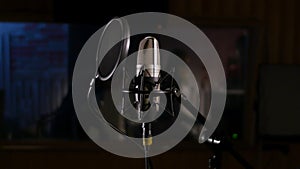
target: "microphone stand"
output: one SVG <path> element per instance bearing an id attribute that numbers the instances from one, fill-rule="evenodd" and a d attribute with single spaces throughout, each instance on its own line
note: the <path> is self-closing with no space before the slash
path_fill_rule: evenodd
<path id="1" fill-rule="evenodd" d="M 150 157 L 148 157 L 148 153 L 149 149 L 152 144 L 151 124 L 152 123 L 146 124 L 148 123 L 142 123 L 142 128 L 143 134 L 142 132 L 143 140 L 144 153 L 145 165 L 145 169 L 153 169 Z M 139 100 L 137 104 L 138 110 L 138 114 L 140 119 L 142 119 L 142 117 L 141 110 L 144 105 L 142 104 L 144 104 L 142 100 L 143 100 L 145 96 L 143 94 L 139 94 Z M 145 76 L 144 72 L 148 72 L 144 70 L 144 67 L 142 67 L 141 76 L 139 88 L 140 91 L 143 91 L 144 89 L 144 80 Z"/>
<path id="2" fill-rule="evenodd" d="M 141 93 L 140 91 L 144 91 L 144 77 L 145 79 L 144 73 L 148 71 L 145 71 L 144 67 L 142 67 L 140 72 L 139 75 L 141 77 L 139 83 L 139 87 L 137 91 L 125 91 L 125 81 L 126 71 L 124 66 L 123 69 L 123 75 L 122 84 L 123 94 L 125 93 L 129 93 L 133 92 L 133 93 L 137 94 L 138 99 L 139 100 L 134 103 L 136 105 L 138 114 L 138 118 L 141 119 L 143 118 L 142 111 L 143 106 L 144 108 L 144 104 L 142 100 L 144 100 L 144 96 L 145 97 L 143 92 Z M 143 122 L 142 125 L 142 142 L 144 150 L 145 169 L 153 169 L 153 166 L 150 157 L 148 157 L 148 154 L 150 147 L 152 144 L 153 143 L 151 129 L 151 123 L 147 123 Z M 124 114 L 125 105 L 124 94 L 122 97 L 121 112 L 121 114 Z"/>
<path id="3" fill-rule="evenodd" d="M 234 149 L 232 144 L 225 138 L 227 137 L 222 137 L 218 139 L 214 138 L 209 138 L 206 142 L 206 143 L 212 150 L 214 154 L 208 161 L 209 165 L 208 167 L 212 169 L 220 169 L 221 167 L 222 155 L 224 151 L 228 152 L 246 169 L 253 169 L 253 166 L 247 161 Z M 175 95 L 177 98 L 182 97 L 182 105 L 185 106 L 191 113 L 191 111 L 198 112 L 198 114 L 196 118 L 196 123 L 199 123 L 204 126 L 206 119 L 188 100 L 185 95 L 181 93 L 179 89 L 175 88 L 171 89 L 171 93 Z"/>
<path id="4" fill-rule="evenodd" d="M 152 144 L 151 127 L 151 123 L 147 125 L 145 124 L 147 123 L 143 123 L 142 125 L 143 133 L 143 142 L 144 150 L 145 156 L 144 154 L 145 164 L 145 169 L 153 169 L 152 163 L 150 157 L 148 157 L 148 153 L 149 149 Z"/>

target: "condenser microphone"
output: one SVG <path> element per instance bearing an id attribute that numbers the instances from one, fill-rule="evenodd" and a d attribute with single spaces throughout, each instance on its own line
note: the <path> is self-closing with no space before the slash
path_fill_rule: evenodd
<path id="1" fill-rule="evenodd" d="M 160 98 L 159 96 L 155 96 L 151 98 L 149 93 L 154 90 L 160 90 L 160 86 L 159 82 L 161 66 L 160 63 L 160 57 L 159 44 L 157 39 L 153 37 L 149 36 L 143 39 L 139 44 L 137 59 L 136 72 L 136 82 L 135 89 L 141 92 L 135 95 L 135 104 L 138 111 L 139 117 L 141 120 L 142 116 L 141 111 L 145 111 L 149 109 L 151 105 L 150 102 L 152 99 L 152 103 L 156 111 L 159 111 L 159 106 Z"/>
<path id="2" fill-rule="evenodd" d="M 139 48 L 137 59 L 136 73 L 137 77 L 141 71 L 141 70 L 145 70 L 145 77 L 150 77 L 157 82 L 159 78 L 161 66 L 160 63 L 160 59 L 159 44 L 156 38 L 149 36 L 140 41 Z"/>

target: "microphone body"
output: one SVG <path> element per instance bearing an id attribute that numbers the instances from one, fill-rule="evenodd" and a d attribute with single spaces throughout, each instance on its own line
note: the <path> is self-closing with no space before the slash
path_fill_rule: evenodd
<path id="1" fill-rule="evenodd" d="M 150 99 L 152 100 L 152 104 L 154 104 L 156 111 L 159 111 L 159 106 L 160 98 L 159 96 L 155 96 L 151 98 L 149 93 L 154 90 L 160 90 L 160 86 L 159 82 L 161 66 L 160 63 L 160 59 L 159 44 L 156 38 L 149 36 L 140 41 L 139 48 L 137 58 L 136 73 L 135 86 L 134 86 L 137 91 L 141 91 L 141 93 L 135 94 L 135 98 L 134 103 L 138 111 L 139 119 L 142 119 L 142 115 L 141 111 L 145 111 L 149 109 L 151 105 Z"/>
<path id="2" fill-rule="evenodd" d="M 160 74 L 161 65 L 160 64 L 160 58 L 159 45 L 157 39 L 153 37 L 148 36 L 141 41 L 139 45 L 139 49 L 137 58 L 136 75 L 138 76 L 142 68 L 148 72 L 145 75 L 145 77 L 153 77 L 157 82 Z"/>

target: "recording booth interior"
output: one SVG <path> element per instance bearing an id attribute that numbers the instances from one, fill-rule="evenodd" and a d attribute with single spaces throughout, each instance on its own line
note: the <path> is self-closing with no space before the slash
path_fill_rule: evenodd
<path id="1" fill-rule="evenodd" d="M 213 136 L 226 140 L 228 145 L 216 147 L 198 143 L 197 138 L 202 125 L 195 124 L 190 133 L 174 148 L 160 155 L 151 157 L 151 168 L 255 168 L 300 168 L 299 156 L 300 148 L 300 129 L 298 124 L 299 114 L 300 85 L 299 28 L 297 17 L 300 13 L 295 7 L 300 3 L 295 0 L 287 1 L 277 0 L 273 2 L 256 0 L 243 2 L 232 0 L 226 2 L 214 0 L 210 1 L 198 0 L 181 1 L 177 0 L 151 1 L 107 1 L 100 5 L 91 0 L 74 2 L 51 0 L 40 2 L 30 0 L 26 3 L 15 0 L 5 2 L 1 5 L 0 30 L 0 168 L 100 168 L 144 168 L 145 163 L 143 158 L 125 158 L 110 153 L 96 145 L 83 130 L 75 113 L 72 96 L 72 79 L 75 63 L 80 51 L 88 39 L 101 27 L 108 23 L 111 19 L 139 12 L 153 11 L 174 14 L 187 20 L 200 28 L 213 44 L 219 55 L 225 71 L 227 87 L 226 103 L 221 120 Z M 129 55 L 137 51 L 140 43 L 146 36 L 153 36 L 159 43 L 159 48 L 169 51 L 180 57 L 191 69 L 200 87 L 200 110 L 207 113 L 210 107 L 211 94 L 209 76 L 203 63 L 190 48 L 178 40 L 170 37 L 156 34 L 143 34 L 130 37 Z M 140 132 L 140 127 L 134 127 L 120 116 L 106 115 L 109 121 L 132 136 Z M 111 81 L 103 82 L 97 81 L 96 90 L 98 100 L 108 97 Z M 172 124 L 167 115 L 161 115 L 159 127 L 153 130 L 154 134 L 162 132 Z M 209 166 L 215 153 L 219 156 L 216 166 Z M 119 50 L 116 45 L 111 54 L 115 55 Z M 115 61 L 109 58 L 103 67 Z"/>

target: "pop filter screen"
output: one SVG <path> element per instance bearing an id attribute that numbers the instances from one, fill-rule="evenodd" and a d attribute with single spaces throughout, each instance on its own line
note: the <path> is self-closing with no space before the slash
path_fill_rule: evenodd
<path id="1" fill-rule="evenodd" d="M 129 49 L 129 30 L 128 25 L 126 21 L 118 18 L 114 19 L 112 19 L 105 27 L 101 35 L 98 46 L 97 53 L 97 61 L 100 62 L 99 65 L 98 72 L 100 79 L 104 81 L 109 79 L 113 74 L 118 64 L 123 57 L 126 57 Z M 101 57 L 102 55 L 103 59 L 101 61 Z"/>

